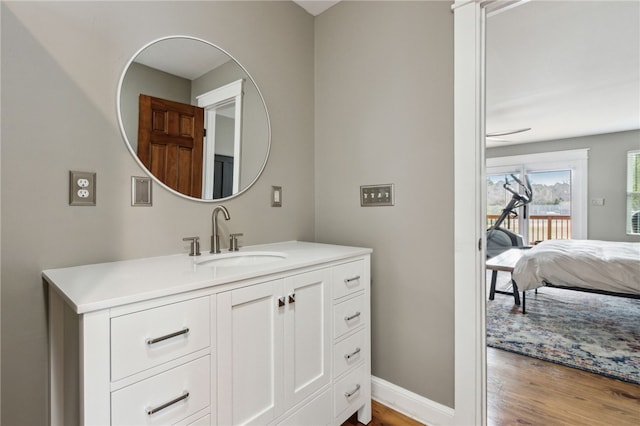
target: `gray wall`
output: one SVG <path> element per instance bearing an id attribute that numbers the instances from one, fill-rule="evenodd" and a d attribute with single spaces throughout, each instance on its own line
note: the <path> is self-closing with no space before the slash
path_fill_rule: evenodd
<path id="1" fill-rule="evenodd" d="M 314 75 L 313 17 L 292 2 L 1 2 L 1 110 L 2 154 L 1 162 L 2 340 L 2 425 L 44 425 L 47 417 L 47 339 L 45 293 L 40 273 L 43 269 L 188 251 L 182 236 L 200 235 L 207 250 L 213 204 L 197 203 L 178 198 L 155 185 L 153 208 L 130 208 L 130 178 L 143 173 L 125 147 L 116 121 L 116 88 L 121 73 L 130 56 L 149 41 L 169 34 L 187 34 L 209 40 L 229 51 L 251 72 L 266 98 L 272 122 L 272 156 L 260 181 L 248 192 L 227 203 L 232 219 L 222 224 L 225 234 L 243 231 L 242 245 L 314 237 L 313 105 Z M 68 207 L 68 170 L 97 171 L 97 207 Z M 269 207 L 271 185 L 282 185 L 285 195 L 283 208 Z"/>
<path id="2" fill-rule="evenodd" d="M 640 149 L 640 130 L 596 135 L 542 142 L 491 148 L 487 149 L 487 158 L 586 148 L 589 148 L 588 174 L 588 239 L 618 241 L 640 241 L 640 235 L 626 235 L 626 191 L 627 151 Z M 592 198 L 605 198 L 605 206 L 596 206 L 591 204 Z"/>
<path id="3" fill-rule="evenodd" d="M 447 406 L 453 407 L 454 394 L 453 201 L 453 19 L 449 2 L 340 2 L 316 18 L 316 174 L 316 234 L 319 241 L 372 247 L 372 367 L 374 375 Z M 395 207 L 359 207 L 359 185 L 395 183 Z"/>

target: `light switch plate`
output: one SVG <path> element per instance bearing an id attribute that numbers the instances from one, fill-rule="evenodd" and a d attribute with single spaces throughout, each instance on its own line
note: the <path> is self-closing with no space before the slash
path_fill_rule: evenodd
<path id="1" fill-rule="evenodd" d="M 69 171 L 69 205 L 74 206 L 96 206 L 96 173 L 91 172 Z"/>
<path id="2" fill-rule="evenodd" d="M 272 190 L 271 205 L 273 207 L 281 207 L 282 205 L 282 187 L 280 186 L 272 186 Z"/>
<path id="3" fill-rule="evenodd" d="M 382 206 L 393 206 L 395 202 L 394 197 L 394 184 L 382 184 L 380 185 L 366 185 L 360 187 L 360 196 L 361 206 L 365 207 Z"/>
<path id="4" fill-rule="evenodd" d="M 148 207 L 152 207 L 152 189 L 151 178 L 147 177 L 132 176 L 131 181 L 132 186 L 131 193 L 132 198 L 131 201 L 131 206 L 141 207 L 139 206 Z"/>

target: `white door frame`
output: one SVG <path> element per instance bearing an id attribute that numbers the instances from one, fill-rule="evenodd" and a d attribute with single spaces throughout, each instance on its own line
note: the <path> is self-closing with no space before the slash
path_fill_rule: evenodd
<path id="1" fill-rule="evenodd" d="M 234 117 L 234 160 L 232 194 L 238 193 L 240 188 L 241 147 L 242 139 L 242 100 L 244 80 L 243 78 L 205 93 L 196 97 L 198 106 L 205 109 L 205 124 L 207 131 L 207 135 L 205 138 L 203 172 L 203 186 L 202 199 L 212 199 L 214 180 L 214 171 L 216 110 L 231 103 L 235 104 Z"/>
<path id="2" fill-rule="evenodd" d="M 455 341 L 454 417 L 451 424 L 462 425 L 486 425 L 486 360 L 485 311 L 486 289 L 484 269 L 486 244 L 484 240 L 486 203 L 485 150 L 485 42 L 486 16 L 522 4 L 528 0 L 455 0 L 453 7 L 454 15 L 454 190 L 454 249 Z"/>
<path id="3" fill-rule="evenodd" d="M 484 28 L 485 10 L 478 1 L 456 0 L 454 4 L 454 201 L 454 254 L 455 340 L 454 417 L 451 424 L 460 425 L 470 424 L 486 425 L 486 361 L 485 316 L 484 302 L 486 291 L 484 283 L 484 244 L 478 244 L 485 232 L 481 217 L 485 201 L 483 196 L 484 180 L 484 118 Z"/>

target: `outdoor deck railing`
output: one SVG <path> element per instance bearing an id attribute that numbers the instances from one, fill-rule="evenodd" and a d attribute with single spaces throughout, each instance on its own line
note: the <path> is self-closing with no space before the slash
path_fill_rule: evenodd
<path id="1" fill-rule="evenodd" d="M 530 243 L 551 239 L 570 239 L 572 234 L 571 231 L 571 215 L 553 215 L 529 215 L 529 239 Z M 502 227 L 519 234 L 519 223 L 517 219 L 504 220 Z M 493 225 L 500 215 L 487 214 L 487 228 Z"/>

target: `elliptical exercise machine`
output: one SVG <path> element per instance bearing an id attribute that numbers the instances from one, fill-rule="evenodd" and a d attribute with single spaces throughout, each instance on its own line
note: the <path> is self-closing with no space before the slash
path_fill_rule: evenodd
<path id="1" fill-rule="evenodd" d="M 512 187 L 507 176 L 504 186 L 503 184 L 504 189 L 512 194 L 512 198 L 502 211 L 502 213 L 496 221 L 487 231 L 487 258 L 493 257 L 511 248 L 524 246 L 523 237 L 505 228 L 501 228 L 501 224 L 509 217 L 518 217 L 517 210 L 519 207 L 523 207 L 523 216 L 526 220 L 527 214 L 527 205 L 532 201 L 532 189 L 527 175 L 524 183 L 513 174 L 510 174 L 512 179 L 517 182 L 523 193 L 520 193 Z"/>

